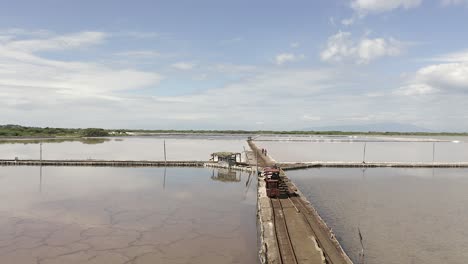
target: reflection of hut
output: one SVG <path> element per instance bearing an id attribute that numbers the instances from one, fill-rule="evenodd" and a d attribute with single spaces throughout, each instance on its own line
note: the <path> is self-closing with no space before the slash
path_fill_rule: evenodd
<path id="1" fill-rule="evenodd" d="M 228 166 L 234 165 L 241 162 L 241 153 L 227 152 L 217 152 L 210 155 L 212 156 L 211 160 L 218 163 L 223 164 L 230 165 Z"/>
<path id="2" fill-rule="evenodd" d="M 236 173 L 238 172 L 236 171 L 225 169 L 219 169 L 217 170 L 217 174 L 215 177 L 214 170 L 211 179 L 218 181 L 225 182 L 240 182 L 241 178 L 240 177 L 240 173 Z"/>

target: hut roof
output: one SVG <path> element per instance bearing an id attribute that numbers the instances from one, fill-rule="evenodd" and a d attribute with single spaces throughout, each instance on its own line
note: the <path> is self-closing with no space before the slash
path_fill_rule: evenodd
<path id="1" fill-rule="evenodd" d="M 212 155 L 215 155 L 219 157 L 223 157 L 224 158 L 229 157 L 236 154 L 240 154 L 241 153 L 229 152 L 214 152 L 216 153 L 212 153 Z"/>

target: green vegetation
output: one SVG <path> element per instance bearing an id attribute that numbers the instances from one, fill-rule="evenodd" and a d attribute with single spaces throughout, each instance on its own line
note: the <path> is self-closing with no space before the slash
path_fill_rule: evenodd
<path id="1" fill-rule="evenodd" d="M 108 131 L 103 129 L 97 128 L 86 128 L 88 129 L 84 129 L 81 134 L 85 137 L 105 137 L 110 135 Z"/>
<path id="2" fill-rule="evenodd" d="M 16 125 L 0 125 L 0 137 L 20 137 L 33 138 L 37 137 L 46 138 L 69 138 L 92 137 L 105 137 L 110 135 L 108 130 L 97 128 L 78 129 L 72 128 L 51 128 L 47 127 L 43 128 L 37 127 L 28 127 Z"/>
<path id="3" fill-rule="evenodd" d="M 57 128 L 53 128 L 45 127 L 47 128 L 31 127 L 27 127 L 16 125 L 5 125 L 0 127 L 0 137 L 80 137 L 80 129 Z"/>
<path id="4" fill-rule="evenodd" d="M 12 139 L 0 139 L 0 144 L 22 144 L 26 145 L 28 144 L 51 143 L 76 142 L 80 142 L 80 143 L 89 145 L 98 144 L 104 143 L 111 140 L 112 139 L 104 138 L 70 138 L 66 137 L 48 138 L 21 138 L 23 137 L 16 138 Z"/>
<path id="5" fill-rule="evenodd" d="M 124 129 L 112 130 L 97 128 L 76 129 L 74 128 L 51 128 L 27 127 L 16 125 L 0 125 L 0 137 L 7 138 L 7 137 L 30 138 L 40 137 L 43 138 L 69 138 L 92 137 L 125 136 L 135 134 L 141 135 L 168 134 L 220 134 L 257 135 L 266 134 L 289 135 L 352 135 L 375 136 L 468 136 L 468 132 L 462 133 L 443 132 L 439 133 L 417 132 L 355 132 L 333 131 L 272 131 L 266 130 L 258 131 L 236 130 L 132 130 Z"/>

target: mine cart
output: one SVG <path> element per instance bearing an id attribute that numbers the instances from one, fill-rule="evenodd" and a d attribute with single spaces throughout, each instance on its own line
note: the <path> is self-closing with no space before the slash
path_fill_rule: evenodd
<path id="1" fill-rule="evenodd" d="M 278 168 L 274 168 L 266 167 L 264 170 L 264 176 L 267 178 L 275 179 L 279 179 L 280 171 Z"/>
<path id="2" fill-rule="evenodd" d="M 279 180 L 265 179 L 266 185 L 267 196 L 271 198 L 274 197 L 278 197 L 280 193 L 279 190 Z"/>
<path id="3" fill-rule="evenodd" d="M 279 179 L 280 181 L 279 173 L 280 173 L 279 169 L 275 168 L 270 168 L 268 167 L 264 169 L 263 173 L 265 177 L 267 196 L 271 198 L 272 197 L 278 197 L 280 193 L 279 188 Z"/>

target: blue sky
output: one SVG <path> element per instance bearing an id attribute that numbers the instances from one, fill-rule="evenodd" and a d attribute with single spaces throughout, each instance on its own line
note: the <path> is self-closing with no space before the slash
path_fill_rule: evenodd
<path id="1" fill-rule="evenodd" d="M 11 123 L 36 126 L 177 129 L 299 129 L 329 126 L 395 123 L 411 124 L 437 131 L 468 131 L 468 33 L 468 0 L 343 0 L 321 1 L 233 1 L 199 0 L 189 1 L 0 1 L 0 124 Z"/>

